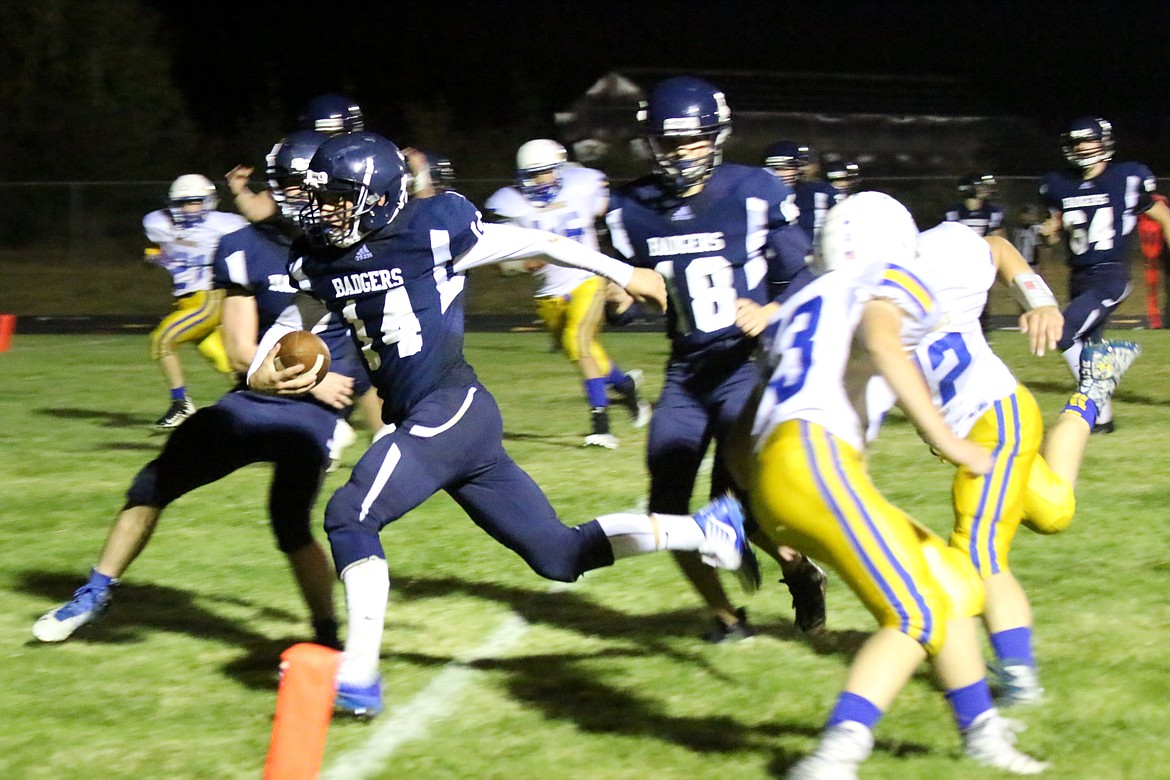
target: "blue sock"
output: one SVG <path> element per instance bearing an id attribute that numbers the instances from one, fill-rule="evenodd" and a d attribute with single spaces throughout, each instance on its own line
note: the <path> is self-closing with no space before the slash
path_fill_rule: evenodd
<path id="1" fill-rule="evenodd" d="M 1034 666 L 1034 656 L 1032 646 L 1032 630 L 1026 626 L 991 634 L 990 640 L 997 658 L 1002 665 L 1021 665 Z"/>
<path id="2" fill-rule="evenodd" d="M 185 390 L 185 385 L 177 388 L 172 388 L 170 391 L 170 396 L 172 401 L 182 401 L 186 397 Z"/>
<path id="3" fill-rule="evenodd" d="M 624 395 L 633 390 L 633 380 L 624 372 L 619 369 L 615 363 L 605 381 L 619 393 Z"/>
<path id="4" fill-rule="evenodd" d="M 839 696 L 826 724 L 826 728 L 831 727 L 845 721 L 855 721 L 873 730 L 883 713 L 878 707 L 865 698 L 844 690 Z"/>
<path id="5" fill-rule="evenodd" d="M 585 393 L 590 406 L 593 408 L 602 408 L 607 407 L 609 403 L 605 385 L 605 379 L 601 378 L 585 379 L 584 382 Z"/>
<path id="6" fill-rule="evenodd" d="M 90 586 L 100 590 L 107 590 L 115 581 L 115 579 L 96 571 L 96 567 L 91 569 L 87 583 Z"/>
<path id="7" fill-rule="evenodd" d="M 947 691 L 945 695 L 952 708 L 955 719 L 960 730 L 966 730 L 976 718 L 992 708 L 993 704 L 990 689 L 985 678 L 966 687 Z"/>
<path id="8" fill-rule="evenodd" d="M 1062 412 L 1072 412 L 1082 417 L 1091 428 L 1095 425 L 1098 414 L 1098 409 L 1096 403 L 1086 395 L 1078 392 L 1071 396 Z"/>

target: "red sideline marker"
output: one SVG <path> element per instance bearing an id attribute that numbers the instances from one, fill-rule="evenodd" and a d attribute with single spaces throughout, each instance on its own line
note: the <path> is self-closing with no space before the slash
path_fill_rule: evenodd
<path id="1" fill-rule="evenodd" d="M 270 746 L 265 765 L 263 780 L 315 780 L 320 772 L 335 695 L 335 682 L 342 655 L 339 651 L 310 643 L 299 643 L 282 652 L 281 674 Z"/>
<path id="2" fill-rule="evenodd" d="M 0 352 L 4 352 L 8 350 L 10 346 L 12 337 L 15 331 L 16 321 L 16 315 L 12 314 L 0 314 Z"/>

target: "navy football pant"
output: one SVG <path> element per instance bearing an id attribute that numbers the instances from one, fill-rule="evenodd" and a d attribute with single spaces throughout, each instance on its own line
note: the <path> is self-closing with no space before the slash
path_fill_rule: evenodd
<path id="1" fill-rule="evenodd" d="M 562 524 L 541 489 L 504 451 L 502 419 L 495 400 L 481 384 L 437 389 L 414 407 L 404 422 L 375 442 L 354 467 L 348 482 L 336 491 L 326 506 L 325 525 L 338 574 L 352 564 L 371 557 L 385 558 L 378 532 L 442 489 L 449 493 L 477 525 L 497 541 L 520 555 L 535 572 L 549 579 L 571 582 L 588 570 L 613 564 L 613 553 L 607 538 L 596 520 L 573 528 Z"/>
<path id="2" fill-rule="evenodd" d="M 648 434 L 647 462 L 651 477 L 648 511 L 671 514 L 688 514 L 697 473 L 712 438 L 716 440 L 716 456 L 712 475 L 710 496 L 715 497 L 732 486 L 719 453 L 720 445 L 751 395 L 759 378 L 757 366 L 751 362 L 739 361 L 719 371 L 709 370 L 696 375 L 688 364 L 673 361 L 667 365 L 662 393 L 655 407 Z"/>
<path id="3" fill-rule="evenodd" d="M 311 402 L 245 392 L 228 393 L 213 406 L 201 408 L 172 432 L 161 453 L 137 474 L 127 493 L 127 506 L 165 506 L 194 489 L 216 481 L 251 463 L 272 462 L 274 469 L 269 495 L 269 518 L 281 552 L 293 552 L 311 541 L 310 518 L 328 463 L 328 444 L 336 425 L 337 415 Z"/>
<path id="4" fill-rule="evenodd" d="M 1069 281 L 1070 302 L 1064 311 L 1065 322 L 1058 349 L 1065 351 L 1072 347 L 1075 341 L 1091 341 L 1100 336 L 1113 310 L 1128 297 L 1131 289 L 1128 265 L 1119 263 L 1103 263 L 1095 265 L 1072 269 Z"/>

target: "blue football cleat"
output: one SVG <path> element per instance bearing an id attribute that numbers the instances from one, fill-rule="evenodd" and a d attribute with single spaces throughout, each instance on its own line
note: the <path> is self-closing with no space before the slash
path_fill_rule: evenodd
<path id="1" fill-rule="evenodd" d="M 45 614 L 37 620 L 32 629 L 33 635 L 40 641 L 50 643 L 62 642 L 70 637 L 80 627 L 96 619 L 106 611 L 112 600 L 112 596 L 108 587 L 98 587 L 87 583 L 76 591 L 70 601 L 59 608 Z"/>
<path id="2" fill-rule="evenodd" d="M 372 719 L 381 713 L 384 709 L 382 699 L 382 682 L 380 676 L 372 683 L 361 687 L 339 681 L 334 703 L 334 713 L 364 719 Z"/>
<path id="3" fill-rule="evenodd" d="M 705 538 L 698 551 L 704 563 L 708 565 L 734 571 L 740 570 L 746 555 L 751 555 L 748 545 L 744 525 L 743 507 L 734 496 L 728 494 L 717 498 L 694 514 L 693 518 L 703 532 Z"/>

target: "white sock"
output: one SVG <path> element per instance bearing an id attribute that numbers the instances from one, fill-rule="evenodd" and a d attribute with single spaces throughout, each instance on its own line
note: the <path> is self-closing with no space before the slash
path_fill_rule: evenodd
<path id="1" fill-rule="evenodd" d="M 705 539 L 703 532 L 690 515 L 615 513 L 596 518 L 609 539 L 615 559 L 664 550 L 698 550 Z"/>
<path id="2" fill-rule="evenodd" d="M 389 576 L 386 561 L 381 558 L 371 557 L 347 567 L 341 577 L 344 584 L 347 608 L 347 635 L 342 663 L 339 672 L 339 679 L 351 684 L 362 686 L 372 683 L 377 677 L 382 635 L 389 591 Z"/>

